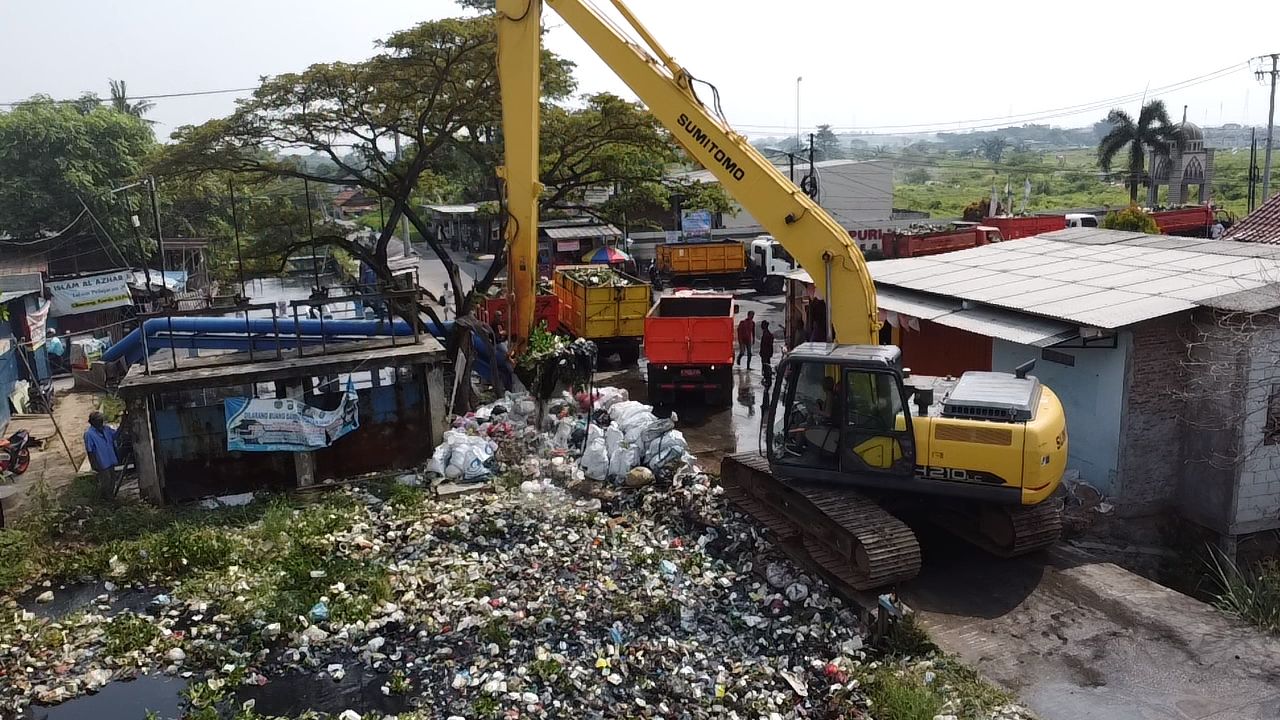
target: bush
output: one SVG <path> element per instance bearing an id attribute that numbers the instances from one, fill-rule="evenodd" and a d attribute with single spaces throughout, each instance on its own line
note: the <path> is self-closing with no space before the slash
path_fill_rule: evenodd
<path id="1" fill-rule="evenodd" d="M 1214 593 L 1214 605 L 1224 612 L 1247 622 L 1267 632 L 1280 633 L 1280 564 L 1272 559 L 1259 564 L 1248 571 L 1242 571 L 1234 562 L 1215 551 L 1209 564 L 1211 573 L 1217 587 Z"/>
<path id="2" fill-rule="evenodd" d="M 926 183 L 930 178 L 929 172 L 925 168 L 917 167 L 906 172 L 903 177 L 904 181 L 908 184 L 913 185 L 921 185 Z"/>
<path id="3" fill-rule="evenodd" d="M 1160 230 L 1154 218 L 1136 206 L 1132 205 L 1122 210 L 1114 211 L 1107 214 L 1101 223 L 1101 228 L 1139 232 L 1151 234 L 1159 234 Z"/>

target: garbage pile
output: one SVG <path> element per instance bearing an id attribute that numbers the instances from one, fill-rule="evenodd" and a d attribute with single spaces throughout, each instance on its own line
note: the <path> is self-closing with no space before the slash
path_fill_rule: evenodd
<path id="1" fill-rule="evenodd" d="M 642 281 L 605 265 L 599 266 L 588 266 L 559 270 L 565 275 L 575 281 L 587 287 L 619 287 L 645 284 Z"/>
<path id="2" fill-rule="evenodd" d="M 382 675 L 379 691 L 437 718 L 879 718 L 863 689 L 879 673 L 892 672 L 866 655 L 859 616 L 823 583 L 786 561 L 754 526 L 728 508 L 715 481 L 699 470 L 675 424 L 613 387 L 539 403 L 526 394 L 510 394 L 455 420 L 428 471 L 435 481 L 502 477 L 490 492 L 447 497 L 415 492 L 410 500 L 354 485 L 324 505 L 292 509 L 290 517 L 253 523 L 219 528 L 236 558 L 208 573 L 151 578 L 166 589 L 146 611 L 110 617 L 107 600 L 55 623 L 9 604 L 12 620 L 0 619 L 0 717 L 34 702 L 58 702 L 146 672 L 188 677 L 188 694 L 229 718 L 272 682 L 288 687 L 300 678 L 340 686 L 354 678 Z M 315 710 L 331 717 L 358 718 L 374 707 L 336 692 L 289 711 Z M 383 592 L 373 601 L 363 578 L 370 567 L 382 573 Z M 263 597 L 287 598 L 295 609 L 285 614 L 258 604 Z M 324 566 L 281 564 L 284 552 Z"/>
<path id="3" fill-rule="evenodd" d="M 661 419 L 654 414 L 653 407 L 630 399 L 625 388 L 601 387 L 590 394 L 563 392 L 561 397 L 548 403 L 546 411 L 539 418 L 537 401 L 528 393 L 509 392 L 503 399 L 482 406 L 472 413 L 457 417 L 427 466 L 428 476 L 435 480 L 475 482 L 490 478 L 501 470 L 499 447 L 506 443 L 510 459 L 544 456 L 576 461 L 565 466 L 569 475 L 580 479 L 639 487 L 659 476 L 670 479 L 680 469 L 696 472 L 695 459 L 688 452 L 688 444 L 681 432 L 675 428 L 676 417 Z"/>

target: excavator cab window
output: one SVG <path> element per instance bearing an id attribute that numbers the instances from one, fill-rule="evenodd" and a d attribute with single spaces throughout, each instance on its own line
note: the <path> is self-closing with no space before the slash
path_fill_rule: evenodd
<path id="1" fill-rule="evenodd" d="M 834 363 L 800 362 L 783 366 L 783 381 L 777 389 L 771 414 L 769 450 L 772 462 L 808 471 L 818 480 L 823 472 L 833 473 L 833 480 L 841 473 L 881 473 L 910 475 L 913 471 L 915 455 L 911 424 L 902 387 L 896 375 L 887 371 L 853 367 Z"/>
<path id="2" fill-rule="evenodd" d="M 845 368 L 841 385 L 844 391 L 844 425 L 840 449 L 841 469 L 847 472 L 885 472 L 893 474 L 911 474 L 914 467 L 914 440 L 905 401 L 905 396 L 897 375 L 883 371 L 874 371 L 858 368 Z"/>
<path id="3" fill-rule="evenodd" d="M 835 364 L 804 362 L 784 366 L 784 380 L 776 391 L 770 441 L 770 452 L 776 462 L 800 467 L 838 471 L 840 441 L 844 402 L 843 391 L 840 387 L 840 366 Z"/>

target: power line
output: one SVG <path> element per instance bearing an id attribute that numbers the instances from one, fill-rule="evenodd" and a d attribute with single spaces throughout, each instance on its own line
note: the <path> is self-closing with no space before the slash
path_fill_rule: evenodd
<path id="1" fill-rule="evenodd" d="M 256 91 L 258 87 L 233 88 L 216 90 L 190 91 L 143 95 L 129 95 L 127 100 L 151 100 L 215 95 Z M 74 104 L 88 101 L 92 99 L 101 104 L 113 102 L 111 98 L 104 98 L 87 96 L 79 99 L 59 100 L 50 101 L 56 104 Z M 0 106 L 14 107 L 34 101 L 30 98 L 26 100 L 0 102 Z"/>
<path id="2" fill-rule="evenodd" d="M 1101 109 L 1119 103 L 1164 94 L 1220 79 L 1247 67 L 1249 63 L 1241 62 L 1198 76 L 1150 90 L 1067 106 L 1000 117 L 977 118 L 971 120 L 872 126 L 830 126 L 832 130 L 848 132 L 883 130 L 896 132 L 886 132 L 877 134 L 930 134 L 1001 127 L 1013 123 L 1025 123 L 1074 115 Z M 777 125 L 759 125 L 747 123 L 737 123 L 734 127 L 792 133 L 794 128 Z M 916 131 L 909 128 L 921 128 Z"/>

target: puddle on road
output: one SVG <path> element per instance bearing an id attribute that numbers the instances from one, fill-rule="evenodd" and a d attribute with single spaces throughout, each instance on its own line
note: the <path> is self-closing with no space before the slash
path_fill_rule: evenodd
<path id="1" fill-rule="evenodd" d="M 177 720 L 182 717 L 182 692 L 188 682 L 180 678 L 158 675 L 144 675 L 134 680 L 113 682 L 106 685 L 96 694 L 79 697 L 55 706 L 30 706 L 20 720 L 139 720 L 151 712 L 160 720 Z"/>
<path id="2" fill-rule="evenodd" d="M 337 715 L 345 710 L 350 709 L 363 715 L 367 713 L 396 714 L 411 710 L 408 696 L 384 695 L 380 688 L 392 678 L 390 674 L 377 672 L 356 664 L 345 667 L 346 675 L 337 683 L 325 673 L 289 675 L 273 678 L 264 686 L 245 686 L 236 691 L 234 704 L 237 708 L 244 702 L 251 699 L 255 701 L 254 711 L 263 715 L 292 717 L 306 709 Z"/>
<path id="3" fill-rule="evenodd" d="M 75 583 L 51 588 L 35 587 L 17 598 L 19 606 L 38 617 L 57 620 L 83 609 L 98 608 L 97 598 L 107 594 L 106 610 L 101 612 L 106 615 L 112 615 L 127 610 L 140 613 L 146 611 L 151 601 L 161 590 L 141 590 L 133 588 L 119 588 L 109 593 L 103 583 Z M 51 589 L 54 596 L 52 601 L 47 603 L 37 603 L 34 598 Z"/>

